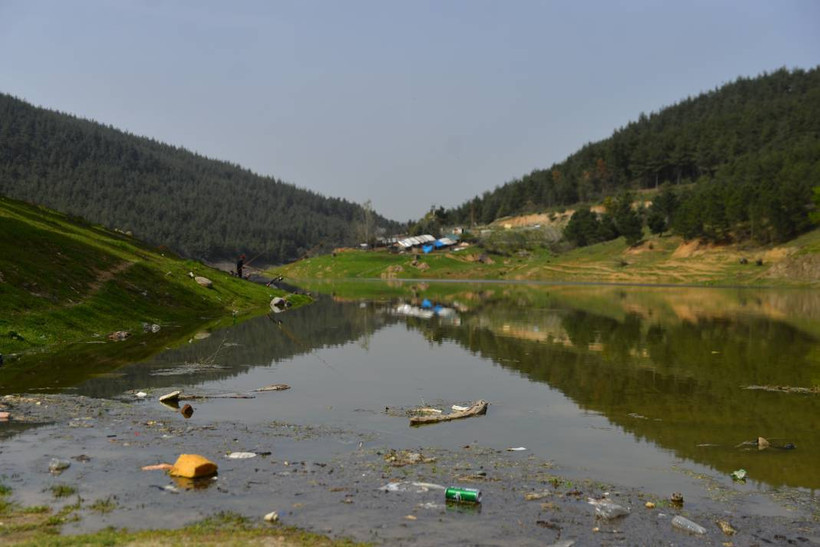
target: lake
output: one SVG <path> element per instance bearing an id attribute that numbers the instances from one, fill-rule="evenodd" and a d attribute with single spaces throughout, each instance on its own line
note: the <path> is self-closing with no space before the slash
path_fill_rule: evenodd
<path id="1" fill-rule="evenodd" d="M 252 424 L 275 420 L 304 424 L 320 424 L 376 433 L 397 448 L 431 446 L 453 449 L 473 443 L 500 448 L 521 447 L 586 476 L 611 478 L 657 491 L 673 489 L 680 476 L 669 469 L 682 465 L 728 478 L 735 469 L 746 469 L 749 483 L 765 489 L 786 486 L 820 489 L 820 395 L 749 388 L 771 386 L 820 387 L 820 297 L 814 292 L 775 290 L 429 283 L 367 283 L 346 287 L 320 286 L 325 295 L 311 306 L 251 321 L 121 370 L 118 377 L 88 380 L 76 388 L 76 393 L 111 397 L 129 389 L 161 388 L 221 392 L 245 392 L 273 383 L 287 383 L 292 389 L 261 401 L 227 400 L 202 407 L 197 419 L 236 419 Z M 486 416 L 432 427 L 412 428 L 395 413 L 419 406 L 434 406 L 448 412 L 452 403 L 461 405 L 483 398 L 492 404 Z M 763 436 L 771 445 L 766 451 L 747 444 Z"/>
<path id="2" fill-rule="evenodd" d="M 820 295 L 811 291 L 530 284 L 415 282 L 391 281 L 309 285 L 318 300 L 312 305 L 250 320 L 222 330 L 174 334 L 174 326 L 163 326 L 160 342 L 174 347 L 105 373 L 93 357 L 94 348 L 104 349 L 104 362 L 119 348 L 126 355 L 142 347 L 151 334 L 121 344 L 87 345 L 88 350 L 62 362 L 58 357 L 13 378 L 29 392 L 59 392 L 96 398 L 80 400 L 69 425 L 4 431 L 0 468 L 24 503 L 48 503 L 47 486 L 55 481 L 79 481 L 86 500 L 114 496 L 125 510 L 104 516 L 87 515 L 73 526 L 77 532 L 107 526 L 176 526 L 184 519 L 227 508 L 244 514 L 293 505 L 288 523 L 371 540 L 434 544 L 478 530 L 500 541 L 545 541 L 539 505 L 525 503 L 523 494 L 549 485 L 553 473 L 584 486 L 572 510 L 588 519 L 587 494 L 613 485 L 639 489 L 657 500 L 682 492 L 689 510 L 720 515 L 728 498 L 737 514 L 790 518 L 791 492 L 798 492 L 812 510 L 820 484 L 820 393 Z M 415 480 L 439 482 L 477 470 L 472 461 L 492 466 L 484 486 L 490 493 L 479 520 L 450 515 L 426 518 L 424 528 L 406 529 L 407 511 L 428 511 L 418 500 L 385 499 L 377 487 L 406 471 L 381 467 L 383 451 L 404 449 L 438 455 L 441 464 L 413 467 Z M 168 460 L 192 449 L 219 459 L 218 487 L 189 500 L 196 512 L 180 518 L 178 498 L 157 498 L 153 487 L 164 489 L 161 476 L 146 477 L 139 466 Z M 411 428 L 407 413 L 418 407 L 436 407 L 444 412 L 479 399 L 491 402 L 485 416 Z M 156 396 L 175 390 L 217 397 L 192 401 L 196 414 L 189 420 L 158 404 Z M 42 471 L 52 456 L 75 457 L 74 452 L 91 455 L 91 464 L 71 469 L 67 478 L 52 478 Z M 270 459 L 248 466 L 225 458 L 231 450 L 272 450 Z M 288 461 L 301 461 L 306 479 L 298 484 Z M 290 390 L 265 393 L 253 391 L 271 384 L 288 384 Z M 127 403 L 107 409 L 87 402 L 101 399 Z M 498 529 L 493 522 L 522 522 L 526 526 Z M 746 481 L 734 483 L 730 474 L 744 468 Z M 569 481 L 561 486 L 563 500 L 575 490 Z M 562 525 L 578 519 L 565 508 Z M 433 492 L 426 498 L 434 509 L 440 497 Z M 220 398 L 234 393 L 254 398 Z M 770 446 L 757 446 L 761 436 Z"/>

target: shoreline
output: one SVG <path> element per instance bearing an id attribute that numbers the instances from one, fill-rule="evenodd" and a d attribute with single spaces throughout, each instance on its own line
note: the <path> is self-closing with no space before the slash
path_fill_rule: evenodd
<path id="1" fill-rule="evenodd" d="M 717 487 L 712 493 L 714 504 L 690 503 L 674 508 L 667 493 L 646 492 L 629 486 L 577 478 L 578 470 L 561 469 L 552 462 L 527 455 L 474 444 L 455 451 L 421 446 L 419 450 L 429 462 L 395 466 L 390 460 L 391 448 L 377 435 L 312 425 L 271 422 L 263 428 L 225 422 L 197 423 L 160 406 L 154 393 L 142 400 L 128 392 L 115 399 L 95 399 L 67 394 L 0 397 L 0 405 L 12 415 L 8 424 L 33 426 L 3 439 L 0 473 L 12 491 L 12 500 L 27 505 L 49 505 L 57 512 L 70 502 L 53 499 L 46 489 L 55 484 L 73 485 L 85 503 L 113 498 L 116 507 L 103 515 L 78 507 L 79 520 L 62 524 L 63 535 L 95 533 L 108 527 L 153 530 L 158 537 L 224 511 L 237 513 L 264 527 L 263 515 L 277 510 L 283 524 L 334 538 L 350 538 L 357 541 L 414 545 L 459 544 L 479 538 L 489 544 L 548 545 L 572 540 L 578 545 L 613 542 L 691 545 L 790 541 L 807 545 L 820 544 L 820 512 L 810 492 L 795 488 L 771 489 L 778 515 L 753 514 L 743 508 L 747 499 L 767 494 L 731 492 Z M 187 490 L 160 471 L 141 471 L 141 466 L 172 461 L 181 453 L 200 453 L 219 464 L 218 478 L 201 488 Z M 478 506 L 445 504 L 441 487 L 453 484 L 481 489 L 485 500 Z M 605 498 L 629 509 L 629 515 L 609 521 L 597 517 L 589 499 Z M 672 527 L 671 519 L 679 513 L 706 528 L 705 536 L 687 535 Z M 67 459 L 72 465 L 58 477 L 47 471 L 51 458 Z M 249 460 L 231 460 L 225 455 L 238 450 L 260 453 Z M 738 533 L 730 538 L 714 523 L 727 520 Z M 383 491 L 388 484 L 398 482 L 397 491 Z M 432 484 L 420 488 L 412 483 Z"/>

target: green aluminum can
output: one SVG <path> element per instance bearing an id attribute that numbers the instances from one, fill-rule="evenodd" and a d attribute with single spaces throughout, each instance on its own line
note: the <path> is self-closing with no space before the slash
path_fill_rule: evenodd
<path id="1" fill-rule="evenodd" d="M 462 503 L 481 503 L 481 491 L 473 488 L 450 487 L 445 490 L 445 497 L 447 501 Z"/>

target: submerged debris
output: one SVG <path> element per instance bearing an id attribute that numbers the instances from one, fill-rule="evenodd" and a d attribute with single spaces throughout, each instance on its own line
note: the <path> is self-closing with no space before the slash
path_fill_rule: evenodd
<path id="1" fill-rule="evenodd" d="M 717 520 L 716 523 L 723 533 L 728 536 L 735 535 L 736 531 L 727 520 Z"/>
<path id="2" fill-rule="evenodd" d="M 49 471 L 53 474 L 59 475 L 61 473 L 66 469 L 70 467 L 71 463 L 67 460 L 58 458 L 53 458 L 49 464 Z"/>
<path id="3" fill-rule="evenodd" d="M 630 511 L 624 507 L 607 499 L 588 499 L 588 503 L 594 506 L 596 517 L 607 520 L 611 520 L 629 515 Z"/>
<path id="4" fill-rule="evenodd" d="M 465 410 L 453 412 L 449 414 L 445 414 L 429 416 L 414 416 L 410 418 L 411 425 L 420 425 L 466 418 L 486 414 L 487 408 L 489 403 L 483 400 L 479 400 Z"/>
<path id="5" fill-rule="evenodd" d="M 159 397 L 159 401 L 163 403 L 170 403 L 176 401 L 178 401 L 182 392 L 180 391 L 174 391 L 167 394 L 163 395 Z"/>
<path id="6" fill-rule="evenodd" d="M 273 384 L 253 390 L 255 392 L 280 391 L 286 390 L 290 389 L 290 386 L 286 384 Z"/>
<path id="7" fill-rule="evenodd" d="M 673 506 L 679 507 L 683 506 L 684 502 L 684 498 L 682 493 L 678 492 L 673 492 L 670 497 L 670 501 Z"/>
<path id="8" fill-rule="evenodd" d="M 426 457 L 422 454 L 417 452 L 391 450 L 384 456 L 384 460 L 394 467 L 400 467 L 408 465 L 413 465 L 423 463 L 431 463 L 436 461 L 436 457 Z"/>
<path id="9" fill-rule="evenodd" d="M 705 528 L 694 522 L 680 515 L 676 515 L 672 520 L 672 526 L 683 531 L 697 535 L 703 535 L 707 532 Z"/>
<path id="10" fill-rule="evenodd" d="M 188 419 L 191 418 L 194 413 L 194 411 L 193 407 L 189 404 L 185 404 L 181 409 L 180 412 L 184 418 Z"/>
<path id="11" fill-rule="evenodd" d="M 397 482 L 391 482 L 379 488 L 380 491 L 387 492 L 420 493 L 425 493 L 431 490 L 439 490 L 446 491 L 446 487 L 437 484 L 422 482 L 399 481 Z"/>

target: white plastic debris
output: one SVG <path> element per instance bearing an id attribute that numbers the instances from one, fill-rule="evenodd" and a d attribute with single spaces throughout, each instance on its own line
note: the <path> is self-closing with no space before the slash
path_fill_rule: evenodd
<path id="1" fill-rule="evenodd" d="M 68 460 L 56 458 L 53 458 L 49 464 L 49 471 L 54 474 L 58 474 L 70 467 L 71 463 Z"/>
<path id="2" fill-rule="evenodd" d="M 252 452 L 231 452 L 227 457 L 231 459 L 245 459 L 252 458 L 257 456 L 257 454 Z"/>
<path id="3" fill-rule="evenodd" d="M 391 482 L 378 489 L 385 492 L 401 492 L 424 493 L 433 490 L 446 490 L 446 487 L 437 484 L 420 482 L 401 481 L 397 482 Z"/>
<path id="4" fill-rule="evenodd" d="M 673 527 L 677 528 L 684 531 L 697 535 L 701 535 L 706 534 L 707 530 L 703 527 L 692 521 L 682 516 L 678 515 L 673 518 L 671 522 Z"/>
<path id="5" fill-rule="evenodd" d="M 595 506 L 595 512 L 597 517 L 609 520 L 626 516 L 630 513 L 628 509 L 607 499 L 597 500 L 589 499 L 588 501 L 590 504 Z"/>

